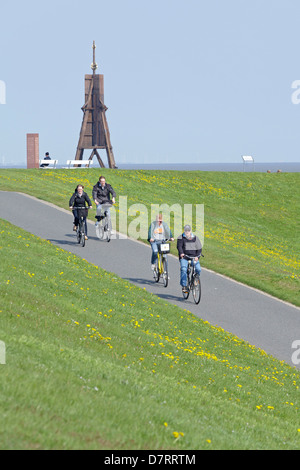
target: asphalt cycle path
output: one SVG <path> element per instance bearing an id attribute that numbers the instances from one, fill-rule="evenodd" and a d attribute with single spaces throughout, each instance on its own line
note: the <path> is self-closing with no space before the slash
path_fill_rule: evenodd
<path id="1" fill-rule="evenodd" d="M 191 295 L 187 301 L 183 299 L 179 282 L 179 262 L 177 257 L 168 255 L 169 277 L 169 286 L 165 289 L 160 281 L 157 285 L 154 281 L 150 265 L 151 250 L 150 246 L 118 234 L 108 243 L 97 238 L 93 221 L 88 223 L 88 240 L 84 249 L 76 243 L 76 234 L 72 231 L 73 223 L 73 216 L 70 210 L 59 208 L 51 204 L 20 193 L 0 191 L 0 217 L 64 249 L 77 255 L 94 264 L 123 278 L 171 303 L 188 310 L 200 318 L 233 334 L 255 346 L 299 369 L 300 364 L 293 364 L 297 350 L 293 349 L 293 343 L 300 338 L 300 308 L 284 302 L 204 268 L 205 258 L 202 262 L 201 282 L 202 288 L 201 304 L 195 305 Z"/>

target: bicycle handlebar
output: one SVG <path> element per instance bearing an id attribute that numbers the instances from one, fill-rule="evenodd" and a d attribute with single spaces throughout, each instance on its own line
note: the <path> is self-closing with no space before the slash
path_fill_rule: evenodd
<path id="1" fill-rule="evenodd" d="M 114 205 L 115 204 L 111 201 L 105 201 L 107 202 L 102 202 L 101 204 L 101 202 L 98 204 L 102 206 L 100 207 L 108 206 L 110 207 Z"/>
<path id="2" fill-rule="evenodd" d="M 90 206 L 86 207 L 80 206 L 73 206 L 71 207 L 73 211 L 75 209 L 80 210 L 84 210 L 82 209 L 89 210 L 90 208 Z"/>
<path id="3" fill-rule="evenodd" d="M 185 257 L 191 260 L 195 260 L 196 258 L 200 259 L 198 258 L 203 257 L 205 256 L 201 253 L 199 256 L 191 257 L 188 255 L 184 254 Z"/>

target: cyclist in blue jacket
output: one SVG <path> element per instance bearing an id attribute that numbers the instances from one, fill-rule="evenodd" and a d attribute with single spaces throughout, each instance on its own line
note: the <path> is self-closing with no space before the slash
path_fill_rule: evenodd
<path id="1" fill-rule="evenodd" d="M 161 213 L 157 215 L 156 220 L 152 222 L 149 228 L 148 235 L 148 241 L 150 242 L 152 250 L 151 261 L 151 269 L 154 270 L 156 261 L 157 260 L 158 250 L 157 244 L 162 242 L 164 240 L 170 239 L 172 242 L 174 239 L 172 233 L 168 225 L 163 221 L 163 217 Z"/>

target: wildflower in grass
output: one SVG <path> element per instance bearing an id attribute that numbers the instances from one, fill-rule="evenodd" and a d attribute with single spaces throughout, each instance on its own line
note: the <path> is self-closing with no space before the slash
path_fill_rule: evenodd
<path id="1" fill-rule="evenodd" d="M 176 440 L 179 439 L 179 438 L 184 436 L 184 433 L 183 432 L 179 432 L 175 431 L 172 433 L 174 437 Z"/>

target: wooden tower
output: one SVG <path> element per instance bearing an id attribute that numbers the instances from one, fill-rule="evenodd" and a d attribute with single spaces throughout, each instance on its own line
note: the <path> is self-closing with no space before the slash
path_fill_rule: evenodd
<path id="1" fill-rule="evenodd" d="M 98 152 L 99 149 L 106 149 L 109 168 L 116 168 L 116 166 L 113 151 L 110 139 L 110 134 L 106 117 L 107 108 L 104 103 L 104 76 L 95 73 L 98 67 L 95 61 L 95 51 L 96 47 L 94 40 L 93 45 L 93 62 L 91 66 L 94 74 L 85 75 L 85 105 L 81 108 L 84 114 L 76 153 L 75 160 L 83 160 L 83 154 L 85 149 L 93 149 L 89 159 L 92 160 L 95 154 L 101 167 L 105 167 L 105 166 Z"/>

